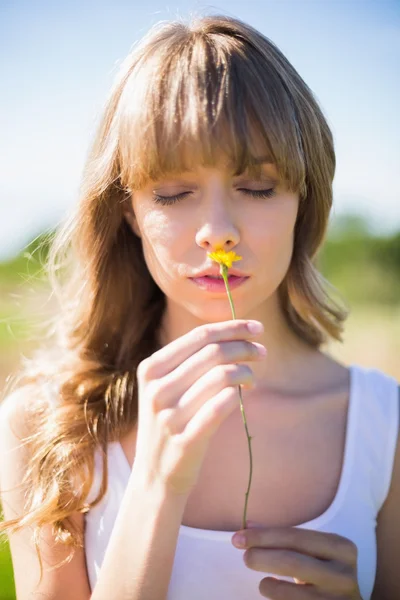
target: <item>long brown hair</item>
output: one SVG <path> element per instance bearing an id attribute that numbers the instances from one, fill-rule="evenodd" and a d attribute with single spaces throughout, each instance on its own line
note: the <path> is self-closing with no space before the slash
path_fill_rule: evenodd
<path id="1" fill-rule="evenodd" d="M 314 260 L 325 236 L 332 202 L 332 182 L 335 170 L 335 155 L 331 130 L 311 90 L 272 41 L 239 20 L 223 16 L 193 17 L 189 23 L 178 21 L 155 25 L 121 64 L 84 169 L 79 201 L 74 213 L 56 233 L 47 262 L 48 275 L 59 307 L 52 323 L 52 342 L 26 362 L 19 376 L 19 389 L 29 389 L 29 419 L 34 434 L 23 439 L 30 450 L 30 460 L 24 481 L 27 486 L 25 513 L 22 517 L 2 523 L 0 531 L 13 531 L 32 525 L 36 544 L 42 524 L 52 524 L 58 539 L 73 549 L 83 542 L 67 517 L 75 511 L 86 512 L 102 498 L 107 488 L 106 443 L 120 438 L 137 423 L 137 402 L 136 370 L 139 363 L 159 348 L 158 333 L 166 299 L 146 268 L 141 242 L 128 225 L 122 211 L 132 192 L 150 179 L 199 164 L 213 165 L 222 152 L 230 158 L 238 174 L 246 168 L 257 173 L 256 154 L 260 148 L 271 158 L 287 188 L 300 194 L 292 261 L 279 290 L 283 311 L 292 329 L 311 346 L 318 348 L 330 337 L 340 341 L 346 311 L 329 297 L 324 280 L 314 264 Z M 86 501 L 94 476 L 94 450 L 98 445 L 103 451 L 103 483 L 93 504 Z"/>

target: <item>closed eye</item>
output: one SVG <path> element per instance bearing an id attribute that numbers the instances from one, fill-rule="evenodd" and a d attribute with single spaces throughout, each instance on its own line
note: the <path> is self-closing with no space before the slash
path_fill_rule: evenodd
<path id="1" fill-rule="evenodd" d="M 162 205 L 170 205 L 178 201 L 191 194 L 191 192 L 184 192 L 171 196 L 165 196 L 155 195 L 153 196 L 155 203 L 158 203 Z M 275 188 L 260 190 L 253 190 L 245 188 L 236 188 L 240 191 L 248 195 L 258 198 L 269 198 L 275 195 Z"/>
<path id="2" fill-rule="evenodd" d="M 244 188 L 238 188 L 238 189 L 246 194 L 251 195 L 257 198 L 269 198 L 275 195 L 275 193 L 276 193 L 274 188 L 261 190 L 252 190 Z"/>
<path id="3" fill-rule="evenodd" d="M 182 193 L 171 196 L 166 196 L 154 195 L 153 197 L 155 202 L 160 204 L 163 205 L 168 205 L 180 200 L 187 195 L 191 193 L 192 192 L 182 192 Z"/>

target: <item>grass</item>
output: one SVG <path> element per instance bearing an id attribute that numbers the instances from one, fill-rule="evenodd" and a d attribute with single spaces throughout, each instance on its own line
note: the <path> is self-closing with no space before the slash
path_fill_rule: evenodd
<path id="1" fill-rule="evenodd" d="M 7 542 L 0 543 L 0 600 L 15 600 L 15 590 L 13 574 L 12 569 L 12 565 L 10 553 L 9 546 Z"/>
<path id="2" fill-rule="evenodd" d="M 346 323 L 343 344 L 336 342 L 331 342 L 324 350 L 332 356 L 347 365 L 355 363 L 365 367 L 379 369 L 400 381 L 400 362 L 398 358 L 400 354 L 400 306 L 371 305 L 355 306 Z"/>

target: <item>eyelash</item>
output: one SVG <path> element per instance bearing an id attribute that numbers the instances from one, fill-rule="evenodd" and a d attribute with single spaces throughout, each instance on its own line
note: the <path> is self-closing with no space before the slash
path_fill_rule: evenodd
<path id="1" fill-rule="evenodd" d="M 154 202 L 164 205 L 170 205 L 182 199 L 191 192 L 184 192 L 173 196 L 163 197 L 165 196 L 154 195 Z M 237 188 L 241 191 L 248 195 L 258 198 L 263 198 L 261 199 L 269 198 L 275 195 L 275 190 L 274 188 L 263 190 L 251 190 L 243 188 Z"/>

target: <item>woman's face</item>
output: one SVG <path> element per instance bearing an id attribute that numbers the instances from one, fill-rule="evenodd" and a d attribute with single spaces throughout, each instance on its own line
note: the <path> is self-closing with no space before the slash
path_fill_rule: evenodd
<path id="1" fill-rule="evenodd" d="M 227 167 L 200 167 L 195 171 L 186 172 L 149 182 L 145 187 L 132 194 L 133 215 L 127 211 L 126 217 L 135 233 L 141 238 L 146 262 L 151 275 L 166 296 L 167 304 L 172 303 L 204 322 L 220 321 L 232 318 L 226 294 L 211 293 L 203 290 L 190 280 L 198 271 L 214 265 L 206 254 L 220 247 L 228 251 L 234 250 L 243 259 L 234 263 L 234 267 L 250 276 L 244 284 L 231 291 L 237 318 L 250 318 L 249 315 L 259 315 L 277 290 L 289 267 L 293 248 L 294 230 L 298 208 L 298 195 L 291 192 L 279 181 L 275 167 L 269 163 L 262 163 L 261 179 L 251 178 L 246 172 L 236 177 Z"/>

